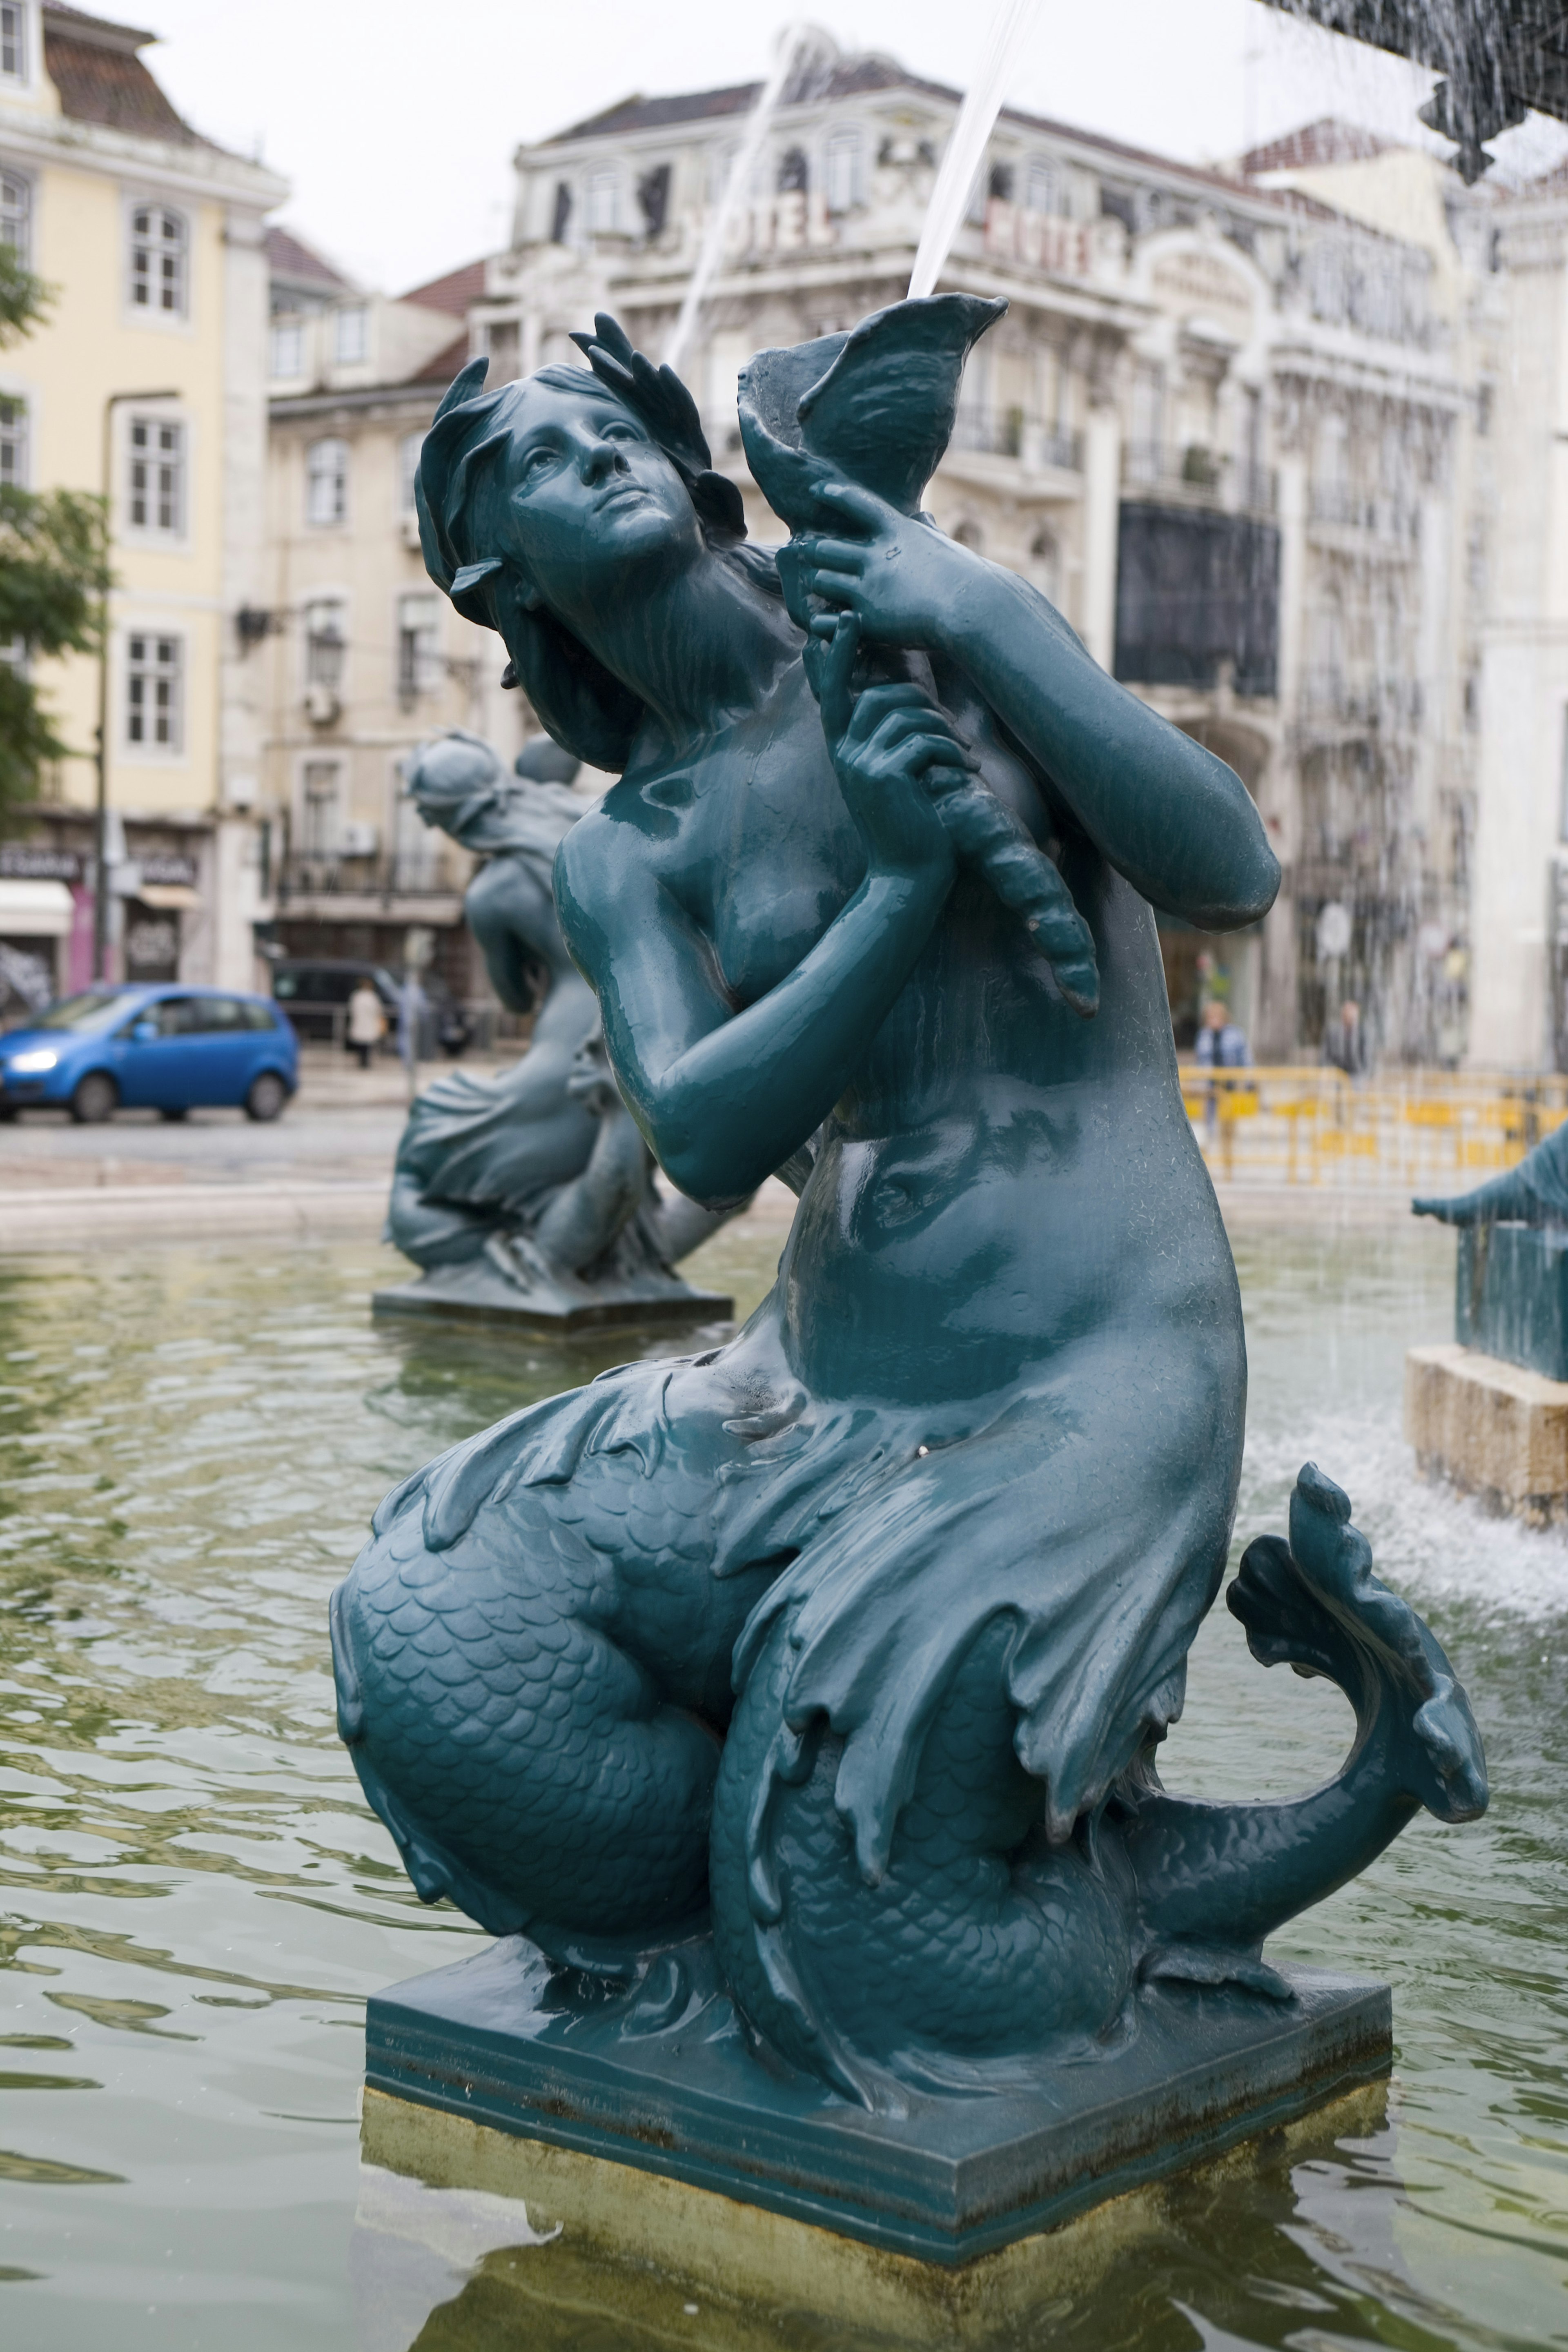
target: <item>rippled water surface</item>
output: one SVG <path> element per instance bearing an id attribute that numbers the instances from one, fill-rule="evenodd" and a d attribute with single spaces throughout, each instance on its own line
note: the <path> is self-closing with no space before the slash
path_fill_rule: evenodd
<path id="1" fill-rule="evenodd" d="M 371 1325 L 366 1295 L 390 1264 L 376 1249 L 264 1244 L 0 1263 L 0 2342 L 12 2352 L 445 2347 L 846 2342 L 804 2317 L 700 2320 L 665 2296 L 637 2318 L 581 2286 L 553 2316 L 534 2297 L 541 2273 L 452 2200 L 360 2173 L 356 2120 L 365 1994 L 474 1948 L 477 1930 L 415 1901 L 333 1737 L 324 1603 L 383 1491 L 447 1443 L 626 1351 L 563 1356 L 497 1339 Z M 1290 1478 L 1310 1454 L 1350 1488 L 1384 1572 L 1426 1608 L 1469 1686 L 1489 1747 L 1495 1804 L 1477 1829 L 1418 1824 L 1361 1880 L 1300 1924 L 1286 1949 L 1393 1979 L 1399 2057 L 1386 2116 L 1362 2137 L 1192 2183 L 1101 2284 L 1042 2308 L 1017 2341 L 1077 2348 L 1568 2345 L 1568 1798 L 1564 1794 L 1568 1544 L 1489 1521 L 1415 1484 L 1397 1428 L 1403 1349 L 1447 1333 L 1452 1238 L 1399 1227 L 1331 1236 L 1243 1231 L 1237 1241 L 1253 1363 L 1251 1435 L 1237 1539 L 1281 1521 Z M 1257 1668 L 1223 1609 L 1197 1645 L 1187 1717 L 1167 1750 L 1166 1781 L 1218 1794 L 1298 1789 L 1335 1761 L 1348 1716 L 1333 1693 Z M 694 1269 L 754 1298 L 777 1242 L 729 1234 Z"/>

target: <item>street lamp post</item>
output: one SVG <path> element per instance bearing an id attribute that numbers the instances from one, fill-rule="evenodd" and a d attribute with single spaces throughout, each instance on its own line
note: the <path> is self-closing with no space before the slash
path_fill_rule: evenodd
<path id="1" fill-rule="evenodd" d="M 95 854 L 93 925 L 93 979 L 101 982 L 105 976 L 108 929 L 107 846 L 108 812 L 108 730 L 110 594 L 107 552 L 100 601 L 100 631 L 96 753 Z M 113 393 L 106 397 L 102 412 L 101 489 L 107 514 L 112 523 L 112 420 L 115 408 L 128 403 L 151 403 L 179 398 L 177 391 L 164 390 Z"/>

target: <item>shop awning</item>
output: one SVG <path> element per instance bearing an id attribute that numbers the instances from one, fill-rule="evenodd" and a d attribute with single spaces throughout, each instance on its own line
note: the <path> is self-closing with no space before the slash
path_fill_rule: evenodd
<path id="1" fill-rule="evenodd" d="M 70 889 L 59 881 L 0 878 L 0 937 L 66 937 L 72 931 L 74 912 Z"/>
<path id="2" fill-rule="evenodd" d="M 156 910 L 186 910 L 198 908 L 202 902 L 196 890 L 188 885 L 143 883 L 134 895 L 141 903 Z"/>

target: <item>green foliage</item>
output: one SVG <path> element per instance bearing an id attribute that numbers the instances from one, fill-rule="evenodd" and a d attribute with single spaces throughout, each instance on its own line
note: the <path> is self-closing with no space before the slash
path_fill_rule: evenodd
<path id="1" fill-rule="evenodd" d="M 0 484 L 0 646 L 26 646 L 28 656 L 96 650 L 100 639 L 100 609 L 109 584 L 107 515 L 102 499 L 64 490 L 37 494 Z M 68 750 L 57 735 L 30 678 L 8 659 L 0 662 L 0 833 L 5 833 L 7 813 L 36 793 L 40 767 Z M 45 317 L 53 299 L 52 289 L 21 263 L 12 247 L 0 241 L 0 348 L 15 344 Z"/>
<path id="2" fill-rule="evenodd" d="M 51 288 L 22 265 L 12 247 L 0 241 L 0 348 L 15 343 L 46 315 L 54 296 Z"/>
<path id="3" fill-rule="evenodd" d="M 65 490 L 37 494 L 0 484 L 0 646 L 24 642 L 29 656 L 97 650 L 100 641 L 100 603 L 109 586 L 107 509 L 102 498 Z M 0 662 L 0 833 L 5 830 L 7 812 L 37 793 L 39 767 L 67 751 L 40 704 L 35 684 L 9 662 Z"/>

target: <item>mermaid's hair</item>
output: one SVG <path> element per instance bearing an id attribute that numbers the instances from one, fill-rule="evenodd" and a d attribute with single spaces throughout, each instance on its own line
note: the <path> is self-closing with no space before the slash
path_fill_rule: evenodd
<path id="1" fill-rule="evenodd" d="M 687 489 L 709 545 L 774 596 L 783 594 L 773 556 L 744 544 L 745 524 L 740 492 L 727 478 L 713 471 L 694 401 L 670 368 L 654 368 L 607 314 L 597 315 L 594 335 L 575 335 L 590 367 L 546 366 L 531 378 L 485 391 L 486 359 L 469 361 L 446 393 L 422 446 L 414 488 L 426 572 L 465 618 L 500 633 L 510 656 L 502 684 L 522 688 L 545 730 L 563 749 L 592 766 L 617 773 L 626 764 L 644 712 L 639 698 L 532 595 L 516 568 L 496 551 L 507 497 L 501 458 L 510 443 L 515 414 L 528 383 L 539 383 L 611 404 L 630 414 L 673 464 Z"/>

